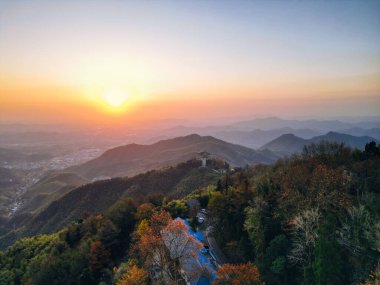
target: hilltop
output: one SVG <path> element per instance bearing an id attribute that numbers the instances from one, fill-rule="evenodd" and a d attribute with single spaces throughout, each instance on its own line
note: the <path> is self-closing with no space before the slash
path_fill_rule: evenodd
<path id="1" fill-rule="evenodd" d="M 191 135 L 165 140 L 149 145 L 131 144 L 114 148 L 107 151 L 99 157 L 80 165 L 69 168 L 68 171 L 81 175 L 89 179 L 93 179 L 99 177 L 110 177 L 131 176 L 146 171 L 180 163 L 196 157 L 197 153 L 203 151 L 207 151 L 216 157 L 224 160 L 233 166 L 241 166 L 264 163 L 271 163 L 278 159 L 276 155 L 267 152 L 257 151 L 249 148 L 234 144 L 228 143 L 210 136 L 202 136 L 195 134 Z"/>

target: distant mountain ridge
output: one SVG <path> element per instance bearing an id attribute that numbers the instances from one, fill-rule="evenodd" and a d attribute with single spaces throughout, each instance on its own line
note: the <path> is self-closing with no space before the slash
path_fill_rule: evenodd
<path id="1" fill-rule="evenodd" d="M 261 147 L 260 149 L 264 150 L 266 149 L 271 151 L 279 155 L 279 156 L 283 156 L 288 155 L 299 152 L 303 147 L 304 145 L 309 143 L 309 140 L 306 140 L 296 136 L 293 134 L 284 134 Z"/>
<path id="2" fill-rule="evenodd" d="M 317 130 L 325 132 L 330 131 L 336 131 L 353 128 L 353 127 L 366 128 L 377 128 L 380 126 L 380 122 L 377 120 L 373 121 L 351 122 L 341 121 L 336 119 L 328 120 L 315 120 L 317 119 L 299 120 L 283 119 L 276 117 L 268 117 L 266 118 L 258 118 L 256 119 L 238 122 L 231 125 L 233 127 L 241 129 L 257 129 L 268 130 L 276 128 L 284 128 L 288 127 L 298 129 L 310 129 Z"/>
<path id="3" fill-rule="evenodd" d="M 375 128 L 365 129 L 358 127 L 354 127 L 349 129 L 340 130 L 340 133 L 356 136 L 367 136 L 372 137 L 378 140 L 380 140 L 380 128 Z"/>
<path id="4" fill-rule="evenodd" d="M 356 148 L 363 149 L 368 142 L 372 141 L 379 142 L 375 138 L 367 136 L 361 136 L 359 137 L 341 133 L 335 132 L 328 132 L 326 135 L 316 136 L 310 139 L 305 139 L 298 137 L 293 134 L 285 134 L 281 136 L 262 146 L 259 150 L 263 150 L 267 149 L 280 156 L 290 155 L 292 154 L 301 152 L 304 146 L 310 144 L 314 143 L 318 143 L 322 141 L 327 141 L 332 142 L 343 143 L 351 147 Z"/>
<path id="5" fill-rule="evenodd" d="M 196 133 L 202 136 L 212 136 L 218 139 L 231 143 L 240 145 L 254 149 L 258 148 L 283 134 L 292 133 L 303 138 L 308 139 L 318 135 L 322 135 L 322 132 L 309 129 L 295 129 L 287 127 L 283 128 L 267 130 L 257 129 L 249 130 L 241 130 L 233 128 L 223 127 L 193 128 L 177 126 L 178 127 L 167 130 L 163 133 L 163 135 L 151 138 L 148 142 L 153 143 L 165 139 L 176 137 L 179 135 L 183 136 L 192 133 Z"/>
<path id="6" fill-rule="evenodd" d="M 284 134 L 291 133 L 303 138 L 308 139 L 323 133 L 314 130 L 308 129 L 295 129 L 286 127 L 278 129 L 270 130 L 255 129 L 251 131 L 233 130 L 219 131 L 212 134 L 214 136 L 225 141 L 229 142 L 234 143 L 256 149 L 276 138 Z"/>
<path id="7" fill-rule="evenodd" d="M 342 133 L 357 136 L 368 136 L 380 139 L 380 117 L 365 117 L 356 120 L 352 119 L 347 121 L 343 121 L 336 119 L 323 120 L 319 119 L 298 120 L 284 119 L 276 117 L 266 117 L 237 122 L 225 125 L 213 125 L 201 127 L 179 125 L 168 129 L 162 130 L 145 142 L 153 143 L 159 140 L 173 138 L 180 136 L 184 136 L 195 133 L 204 136 L 210 136 L 232 143 L 256 149 L 280 136 L 284 134 L 293 134 L 304 139 L 309 139 L 326 133 L 330 131 Z"/>
<path id="8" fill-rule="evenodd" d="M 198 152 L 207 151 L 216 157 L 224 160 L 234 166 L 244 166 L 248 164 L 271 163 L 275 161 L 278 157 L 273 153 L 266 151 L 258 151 L 242 146 L 225 142 L 210 136 L 202 136 L 196 134 L 165 140 L 149 145 L 131 144 L 114 148 L 105 152 L 99 157 L 81 165 L 72 167 L 67 170 L 83 176 L 89 179 L 93 179 L 100 176 L 107 177 L 131 176 L 149 170 L 177 164 L 195 158 Z"/>

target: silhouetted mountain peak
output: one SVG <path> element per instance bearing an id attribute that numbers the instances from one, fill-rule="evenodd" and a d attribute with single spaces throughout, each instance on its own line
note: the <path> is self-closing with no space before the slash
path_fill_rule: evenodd
<path id="1" fill-rule="evenodd" d="M 296 136 L 292 134 L 284 134 L 264 145 L 259 149 L 268 149 L 275 153 L 279 155 L 288 155 L 301 152 L 304 145 L 307 145 L 313 143 L 318 143 L 322 141 L 326 141 L 340 143 L 344 143 L 344 144 L 354 148 L 364 148 L 365 144 L 371 141 L 378 141 L 372 137 L 366 136 L 354 136 L 337 132 L 331 131 L 323 135 L 314 137 L 310 139 L 304 139 Z"/>
<path id="2" fill-rule="evenodd" d="M 287 133 L 289 134 L 284 134 L 279 137 L 280 140 L 281 138 L 284 139 L 286 138 L 287 139 L 300 138 L 295 135 L 291 133 Z"/>
<path id="3" fill-rule="evenodd" d="M 84 164 L 71 168 L 71 170 L 84 176 L 91 179 L 101 176 L 113 177 L 134 175 L 149 170 L 177 164 L 196 157 L 197 153 L 201 151 L 206 151 L 218 158 L 222 159 L 235 166 L 244 166 L 248 164 L 271 163 L 275 161 L 278 157 L 272 153 L 257 151 L 250 148 L 235 144 L 229 143 L 211 136 L 201 136 L 197 134 L 190 134 L 190 135 L 164 140 L 148 145 L 131 144 L 115 148 L 109 150 L 99 157 Z"/>

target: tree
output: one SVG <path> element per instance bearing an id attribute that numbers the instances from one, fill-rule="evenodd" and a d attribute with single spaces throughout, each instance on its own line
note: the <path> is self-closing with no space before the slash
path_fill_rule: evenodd
<path id="1" fill-rule="evenodd" d="M 148 219 L 153 215 L 153 211 L 155 206 L 153 204 L 149 203 L 143 203 L 138 207 L 136 211 L 135 216 L 138 222 L 144 219 Z"/>
<path id="2" fill-rule="evenodd" d="M 293 230 L 291 238 L 292 246 L 288 258 L 291 263 L 303 266 L 307 266 L 310 265 L 315 244 L 318 237 L 318 231 L 319 223 L 321 215 L 318 208 L 313 209 L 304 211 L 304 212 L 294 218 L 293 223 Z"/>
<path id="3" fill-rule="evenodd" d="M 170 280 L 172 282 L 177 282 L 182 278 L 180 272 L 182 261 L 187 258 L 193 258 L 202 245 L 193 238 L 188 232 L 188 228 L 181 219 L 172 220 L 167 212 L 162 212 L 153 215 L 149 222 L 149 227 L 143 219 L 137 230 L 139 238 L 137 242 L 136 247 L 143 262 L 146 270 L 151 272 L 151 279 L 166 283 Z M 193 271 L 197 273 L 198 269 Z M 152 268 L 154 268 L 152 273 Z"/>
<path id="4" fill-rule="evenodd" d="M 310 180 L 310 187 L 308 188 L 307 199 L 309 200 L 309 204 L 314 205 L 316 204 L 320 209 L 327 210 L 336 209 L 337 206 L 345 208 L 351 206 L 351 199 L 348 194 L 347 190 L 350 185 L 350 175 L 341 169 L 334 169 L 324 164 L 318 164 L 313 171 Z"/>
<path id="5" fill-rule="evenodd" d="M 365 156 L 369 158 L 373 157 L 380 156 L 380 143 L 377 147 L 375 141 L 371 141 L 371 142 L 366 144 L 364 154 L 365 152 Z"/>
<path id="6" fill-rule="evenodd" d="M 164 207 L 165 211 L 167 211 L 174 217 L 185 216 L 188 211 L 188 208 L 186 204 L 183 200 L 172 200 Z"/>
<path id="7" fill-rule="evenodd" d="M 152 229 L 152 227 L 148 227 L 142 234 L 136 245 L 137 250 L 146 270 L 155 269 L 150 271 L 151 275 L 150 276 L 152 280 L 159 280 L 164 281 L 167 276 L 171 276 L 170 267 L 169 269 L 170 259 L 169 254 L 165 246 L 159 233 L 155 233 Z"/>
<path id="8" fill-rule="evenodd" d="M 270 241 L 269 245 L 266 249 L 265 254 L 265 263 L 267 270 L 269 267 L 269 272 L 265 276 L 270 278 L 273 284 L 287 284 L 287 277 L 288 273 L 287 266 L 286 253 L 287 255 L 287 249 L 289 245 L 289 242 L 287 238 L 284 234 L 280 234 Z"/>
<path id="9" fill-rule="evenodd" d="M 81 237 L 80 226 L 76 224 L 73 224 L 69 226 L 64 234 L 64 238 L 67 244 L 71 247 L 72 247 L 78 243 L 80 241 Z"/>
<path id="10" fill-rule="evenodd" d="M 119 233 L 116 228 L 114 224 L 109 220 L 105 219 L 98 230 L 97 236 L 101 242 L 105 249 L 106 249 L 111 253 L 113 257 L 116 256 L 120 255 L 120 248 Z"/>
<path id="11" fill-rule="evenodd" d="M 212 193 L 208 207 L 208 218 L 212 221 L 213 227 L 213 234 L 225 252 L 226 250 L 225 246 L 230 242 L 239 244 L 242 238 L 248 239 L 247 234 L 244 230 L 245 210 L 249 205 L 250 194 L 240 191 L 230 186 L 230 191 L 221 193 L 216 191 Z M 245 257 L 244 252 L 249 253 L 249 248 L 243 251 L 239 251 L 244 255 L 236 256 L 233 262 L 241 262 Z M 239 252 L 236 250 L 233 255 Z"/>
<path id="12" fill-rule="evenodd" d="M 155 206 L 161 206 L 163 204 L 164 196 L 163 194 L 159 193 L 152 193 L 150 194 L 149 194 L 147 198 L 148 202 L 154 205 Z"/>
<path id="13" fill-rule="evenodd" d="M 349 250 L 352 254 L 356 255 L 367 254 L 372 252 L 374 254 L 380 247 L 380 223 L 379 219 L 375 217 L 368 211 L 364 205 L 360 205 L 357 207 L 352 207 L 348 212 L 348 216 L 342 226 L 340 230 L 340 235 L 339 242 Z"/>
<path id="14" fill-rule="evenodd" d="M 329 215 L 326 219 L 326 222 L 319 227 L 318 232 L 319 237 L 316 243 L 315 252 L 315 259 L 313 263 L 313 267 L 314 275 L 313 273 L 314 280 L 313 284 L 318 285 L 333 285 L 346 284 L 345 276 L 344 271 L 344 265 L 343 256 L 340 251 L 340 247 L 336 240 L 335 234 L 336 230 L 336 222 L 333 216 Z"/>
<path id="15" fill-rule="evenodd" d="M 169 250 L 171 257 L 178 260 L 182 258 L 193 257 L 196 255 L 197 251 L 203 247 L 200 243 L 193 238 L 188 232 L 188 228 L 180 218 L 175 220 L 169 221 L 168 225 L 162 230 L 161 234 L 164 242 L 166 246 Z"/>
<path id="16" fill-rule="evenodd" d="M 320 141 L 322 142 L 309 144 L 304 146 L 302 154 L 304 158 L 308 159 L 308 163 L 321 163 L 326 164 L 330 166 L 335 166 L 345 164 L 351 159 L 352 149 L 342 143 L 331 142 L 327 141 Z"/>
<path id="17" fill-rule="evenodd" d="M 154 235 L 160 235 L 162 229 L 166 226 L 167 226 L 170 221 L 172 221 L 172 219 L 169 213 L 165 211 L 160 211 L 162 212 L 156 213 L 150 218 L 150 226 L 152 231 Z"/>
<path id="18" fill-rule="evenodd" d="M 265 239 L 264 228 L 262 222 L 262 215 L 260 209 L 257 207 L 246 207 L 246 218 L 244 224 L 244 228 L 247 232 L 252 245 L 254 249 L 256 261 L 262 263 L 264 255 Z"/>
<path id="19" fill-rule="evenodd" d="M 370 212 L 363 204 L 350 209 L 346 218 L 339 230 L 339 236 L 337 242 L 345 248 L 349 254 L 351 261 L 353 283 L 358 283 L 369 274 L 369 272 L 375 263 L 377 263 L 380 258 L 380 225 L 379 216 Z"/>
<path id="20" fill-rule="evenodd" d="M 114 274 L 116 281 L 116 285 L 144 285 L 148 284 L 148 272 L 142 268 L 138 267 L 136 260 L 130 260 L 127 264 L 123 263 L 118 267 L 120 268 L 114 268 Z"/>
<path id="21" fill-rule="evenodd" d="M 148 220 L 144 219 L 138 224 L 138 225 L 134 233 L 134 234 L 137 238 L 141 238 L 150 228 Z"/>
<path id="22" fill-rule="evenodd" d="M 258 285 L 263 284 L 261 280 L 259 271 L 257 267 L 251 263 L 244 264 L 223 264 L 217 271 L 217 276 L 215 281 L 212 285 Z"/>
<path id="23" fill-rule="evenodd" d="M 95 275 L 99 275 L 101 271 L 105 268 L 109 266 L 110 262 L 110 252 L 106 250 L 101 242 L 102 241 L 96 241 L 92 243 L 91 242 L 91 247 L 90 256 L 89 254 L 90 262 L 89 260 L 91 270 L 93 271 Z"/>
<path id="24" fill-rule="evenodd" d="M 140 268 L 135 265 L 133 265 L 129 270 L 127 273 L 125 273 L 120 281 L 115 284 L 119 285 L 143 285 L 147 284 L 148 274 L 144 269 Z"/>
<path id="25" fill-rule="evenodd" d="M 119 232 L 119 237 L 121 241 L 129 240 L 129 234 L 133 231 L 135 224 L 135 217 L 136 207 L 134 201 L 131 199 L 125 199 L 117 202 L 108 210 L 106 215 L 112 222 L 117 228 Z"/>
<path id="26" fill-rule="evenodd" d="M 165 280 L 175 280 L 176 278 L 172 272 L 170 255 L 165 245 L 161 235 L 162 230 L 172 220 L 170 216 L 167 212 L 162 211 L 153 215 L 149 221 L 143 220 L 139 225 L 137 231 L 137 240 L 134 247 L 143 263 L 146 270 L 150 272 L 150 279 L 165 282 Z"/>

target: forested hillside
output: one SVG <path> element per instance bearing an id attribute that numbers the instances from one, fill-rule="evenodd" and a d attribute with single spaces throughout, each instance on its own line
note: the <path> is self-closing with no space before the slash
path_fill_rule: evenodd
<path id="1" fill-rule="evenodd" d="M 213 160 L 208 162 L 209 167 L 205 168 L 200 167 L 201 163 L 199 160 L 190 160 L 173 167 L 168 167 L 158 170 L 154 170 L 129 178 L 116 178 L 87 184 L 79 187 L 71 191 L 53 202 L 34 215 L 21 213 L 20 215 L 15 215 L 8 225 L 9 230 L 13 226 L 14 230 L 0 236 L 0 248 L 8 245 L 16 239 L 23 236 L 54 232 L 61 229 L 70 222 L 79 220 L 87 215 L 105 211 L 117 201 L 124 198 L 129 197 L 133 198 L 137 201 L 141 201 L 149 197 L 156 197 L 170 199 L 183 197 L 199 187 L 203 187 L 216 182 L 220 176 L 220 172 L 226 165 L 221 161 L 217 161 Z"/>
<path id="2" fill-rule="evenodd" d="M 106 211 L 75 222 L 55 234 L 25 238 L 5 250 L 0 256 L 0 284 L 183 284 L 180 259 L 165 247 L 165 232 L 176 233 L 186 226 L 172 218 L 180 217 L 187 219 L 192 227 L 200 232 L 211 231 L 229 264 L 221 264 L 212 280 L 216 284 L 327 284 L 375 284 L 375 279 L 380 277 L 379 259 L 380 255 L 380 146 L 375 143 L 367 144 L 364 151 L 353 150 L 341 144 L 321 143 L 305 147 L 302 154 L 281 160 L 271 166 L 254 166 L 227 172 L 221 176 L 219 181 L 207 187 L 201 187 L 185 197 L 171 200 L 161 196 L 135 200 L 125 197 L 120 199 Z M 207 224 L 199 224 L 195 216 L 200 207 L 207 209 Z M 195 249 L 202 246 L 195 240 L 189 238 Z M 162 258 L 158 266 L 154 261 L 157 254 Z"/>
<path id="3" fill-rule="evenodd" d="M 232 262 L 241 262 L 254 261 L 258 266 L 266 284 L 357 284 L 364 281 L 380 260 L 380 148 L 374 143 L 368 144 L 363 152 L 337 144 L 321 143 L 305 147 L 302 155 L 278 161 L 274 166 L 257 166 L 241 172 L 228 179 L 231 185 L 222 189 L 221 193 L 211 198 L 209 204 L 209 209 L 215 219 L 215 234 L 224 251 Z"/>

